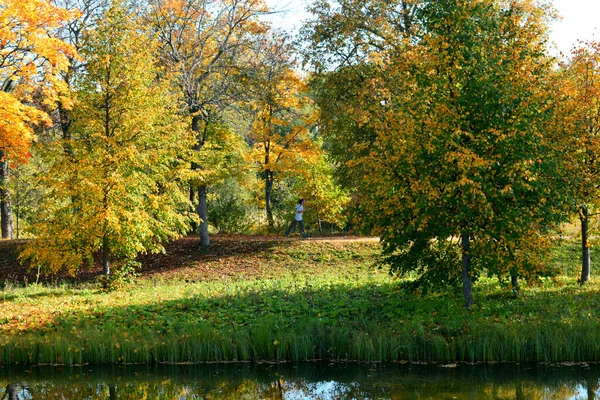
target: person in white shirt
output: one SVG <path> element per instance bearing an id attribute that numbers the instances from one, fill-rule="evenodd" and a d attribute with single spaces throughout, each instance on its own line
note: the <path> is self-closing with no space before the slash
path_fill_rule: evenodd
<path id="1" fill-rule="evenodd" d="M 304 227 L 303 215 L 304 209 L 304 199 L 300 199 L 296 207 L 296 213 L 294 219 L 286 231 L 284 236 L 288 237 L 291 231 L 296 228 L 295 227 L 297 223 L 304 238 L 308 237 L 307 236 Z"/>

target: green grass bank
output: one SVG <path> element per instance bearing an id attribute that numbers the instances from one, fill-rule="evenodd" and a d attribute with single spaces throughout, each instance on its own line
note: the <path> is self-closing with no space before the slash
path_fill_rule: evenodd
<path id="1" fill-rule="evenodd" d="M 194 240 L 186 239 L 175 244 L 167 255 L 142 260 L 145 266 L 135 284 L 106 294 L 90 278 L 74 283 L 26 284 L 4 279 L 0 292 L 0 364 L 193 363 L 211 361 L 295 361 L 319 359 L 372 361 L 563 362 L 600 361 L 600 286 L 595 279 L 583 288 L 577 285 L 578 248 L 576 243 L 564 243 L 556 247 L 554 261 L 564 271 L 557 281 L 545 281 L 540 287 L 526 288 L 518 298 L 499 285 L 496 280 L 481 279 L 475 286 L 475 305 L 470 313 L 463 309 L 461 294 L 449 292 L 423 296 L 398 289 L 398 281 L 376 266 L 379 248 L 376 240 L 283 240 L 264 238 L 217 238 L 210 253 L 199 253 Z"/>

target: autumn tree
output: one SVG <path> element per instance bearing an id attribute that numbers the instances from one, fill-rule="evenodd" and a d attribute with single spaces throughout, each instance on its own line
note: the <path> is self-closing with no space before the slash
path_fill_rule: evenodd
<path id="1" fill-rule="evenodd" d="M 111 1 L 107 0 L 54 0 L 55 4 L 76 14 L 77 17 L 70 20 L 57 31 L 57 36 L 70 45 L 78 52 L 83 48 L 86 35 L 86 30 L 91 29 L 95 26 L 96 21 L 102 16 Z M 55 120 L 55 124 L 60 130 L 63 139 L 71 139 L 72 137 L 70 130 L 71 124 L 71 109 L 69 99 L 65 101 L 59 101 Z M 68 68 L 59 75 L 64 84 L 66 90 L 70 91 L 75 77 L 81 72 L 85 65 L 85 60 L 74 54 L 68 56 Z M 64 149 L 68 153 L 70 150 L 68 147 Z"/>
<path id="2" fill-rule="evenodd" d="M 63 88 L 58 75 L 67 69 L 69 58 L 75 55 L 74 49 L 55 37 L 56 30 L 73 18 L 75 14 L 42 0 L 3 0 L 0 4 L 0 215 L 3 239 L 12 237 L 12 214 L 8 189 L 8 160 L 25 161 L 28 157 L 28 149 L 34 138 L 34 125 L 51 123 L 47 113 L 32 105 L 38 97 L 45 106 L 52 107 L 58 99 Z"/>
<path id="3" fill-rule="evenodd" d="M 318 124 L 324 140 L 324 147 L 334 163 L 336 179 L 354 197 L 359 197 L 364 191 L 363 175 L 358 173 L 352 165 L 352 160 L 359 159 L 369 154 L 376 137 L 373 127 L 365 122 L 371 117 L 369 111 L 364 105 L 364 97 L 373 91 L 372 82 L 387 73 L 383 64 L 372 62 L 371 56 L 395 53 L 402 51 L 404 41 L 413 38 L 416 24 L 417 1 L 403 0 L 382 1 L 378 0 L 357 1 L 353 0 L 340 0 L 332 1 L 318 0 L 312 3 L 311 12 L 317 17 L 302 28 L 303 39 L 311 44 L 304 49 L 305 60 L 314 66 L 316 73 L 311 75 L 310 86 L 320 113 Z M 366 232 L 371 228 L 364 219 L 360 227 Z"/>
<path id="4" fill-rule="evenodd" d="M 160 46 L 162 63 L 174 76 L 190 120 L 191 129 L 195 132 L 196 142 L 193 147 L 197 153 L 192 169 L 198 173 L 191 194 L 193 200 L 197 196 L 197 211 L 201 221 L 199 229 L 201 247 L 207 247 L 210 243 L 208 228 L 207 205 L 207 187 L 212 182 L 203 179 L 204 171 L 215 167 L 206 164 L 199 153 L 210 140 L 210 123 L 216 118 L 218 119 L 222 110 L 234 102 L 231 98 L 232 78 L 235 74 L 242 56 L 254 39 L 254 34 L 264 31 L 264 25 L 258 20 L 258 16 L 267 12 L 267 8 L 263 0 L 168 0 L 152 0 L 147 17 L 157 36 Z"/>
<path id="5" fill-rule="evenodd" d="M 584 285 L 590 278 L 590 224 L 600 202 L 600 43 L 588 42 L 573 49 L 570 60 L 558 72 L 558 81 L 554 93 L 558 94 L 556 101 L 558 110 L 556 119 L 552 127 L 556 134 L 555 143 L 559 146 L 558 150 L 565 159 L 573 205 L 581 224 L 582 266 L 579 282 Z"/>
<path id="6" fill-rule="evenodd" d="M 39 237 L 26 248 L 23 256 L 53 272 L 63 268 L 73 272 L 85 262 L 91 262 L 94 252 L 101 251 L 104 275 L 110 274 L 112 261 L 132 260 L 140 252 L 158 252 L 162 250 L 161 242 L 177 236 L 188 228 L 189 219 L 182 212 L 188 203 L 186 194 L 181 190 L 181 176 L 189 164 L 185 154 L 192 142 L 189 130 L 185 129 L 177 112 L 179 105 L 169 92 L 169 87 L 160 78 L 163 72 L 156 67 L 156 46 L 139 20 L 116 0 L 86 39 L 81 52 L 86 61 L 85 71 L 76 76 L 76 92 L 71 131 L 78 139 L 67 142 L 71 149 L 69 153 L 62 153 L 63 143 L 57 142 L 52 152 L 61 156 L 44 179 L 51 191 L 38 219 Z"/>
<path id="7" fill-rule="evenodd" d="M 269 228 L 274 229 L 274 221 L 271 200 L 275 181 L 288 174 L 308 174 L 305 166 L 316 162 L 321 152 L 310 136 L 310 130 L 316 119 L 316 114 L 308 96 L 308 90 L 301 77 L 294 69 L 293 57 L 294 53 L 285 36 L 272 35 L 266 35 L 255 56 L 249 61 L 241 78 L 250 95 L 249 103 L 252 109 L 253 121 L 248 137 L 253 149 L 250 156 L 251 163 L 256 167 L 264 182 L 264 195 L 266 215 Z"/>
<path id="8" fill-rule="evenodd" d="M 510 1 L 488 0 L 477 1 L 419 1 L 412 27 L 415 33 L 366 54 L 363 63 L 374 65 L 378 72 L 367 79 L 358 95 L 355 123 L 375 136 L 357 146 L 369 149 L 350 164 L 365 182 L 360 200 L 364 220 L 380 235 L 388 261 L 396 272 L 419 271 L 419 277 L 415 283 L 422 286 L 454 284 L 462 281 L 465 306 L 468 310 L 473 303 L 472 284 L 483 270 L 500 277 L 520 276 L 530 281 L 541 275 L 551 273 L 540 260 L 546 240 L 543 234 L 560 216 L 549 181 L 557 172 L 543 131 L 550 114 L 546 89 L 551 62 L 545 54 L 547 12 L 532 1 Z"/>
<path id="9" fill-rule="evenodd" d="M 310 224 L 314 224 L 319 227 L 320 232 L 324 230 L 324 224 L 333 227 L 345 227 L 347 221 L 346 208 L 350 201 L 350 191 L 341 185 L 335 177 L 335 167 L 326 152 L 320 151 L 316 162 L 304 163 L 301 167 L 306 173 L 296 174 L 293 177 L 293 189 L 297 196 L 303 198 L 307 201 L 309 211 L 303 215 L 305 221 Z M 293 211 L 295 203 L 289 205 L 289 209 Z"/>

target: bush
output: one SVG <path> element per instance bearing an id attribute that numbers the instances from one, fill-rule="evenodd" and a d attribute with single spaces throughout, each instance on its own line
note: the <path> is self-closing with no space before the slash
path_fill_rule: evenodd
<path id="1" fill-rule="evenodd" d="M 141 268 L 141 263 L 131 260 L 127 260 L 115 263 L 115 264 L 111 275 L 101 275 L 98 279 L 104 291 L 109 292 L 121 289 L 133 283 L 135 279 L 138 275 L 136 271 Z"/>
<path id="2" fill-rule="evenodd" d="M 247 205 L 247 192 L 235 179 L 229 179 L 221 184 L 213 186 L 210 195 L 210 204 L 208 208 L 208 217 L 211 224 L 217 228 L 219 232 L 226 233 L 249 233 L 252 227 L 250 206 Z"/>

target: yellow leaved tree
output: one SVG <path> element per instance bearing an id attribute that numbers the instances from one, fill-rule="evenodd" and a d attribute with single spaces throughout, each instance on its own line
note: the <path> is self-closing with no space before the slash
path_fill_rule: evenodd
<path id="1" fill-rule="evenodd" d="M 178 113 L 179 104 L 169 91 L 169 86 L 160 79 L 161 72 L 156 66 L 156 46 L 139 20 L 116 0 L 89 33 L 81 52 L 86 61 L 86 68 L 76 79 L 71 131 L 76 139 L 68 141 L 69 153 L 62 152 L 64 142 L 55 143 L 54 155 L 61 154 L 43 180 L 51 191 L 40 212 L 37 225 L 39 236 L 27 246 L 22 256 L 50 271 L 64 269 L 73 272 L 87 262 L 91 262 L 96 251 L 101 253 L 104 275 L 110 274 L 113 260 L 125 267 L 138 253 L 163 251 L 161 242 L 179 235 L 188 229 L 190 219 L 185 214 L 189 202 L 181 184 L 182 174 L 189 169 L 188 153 L 192 143 L 192 133 L 185 128 Z"/>
<path id="2" fill-rule="evenodd" d="M 241 64 L 256 35 L 264 31 L 265 26 L 257 17 L 268 12 L 267 4 L 262 0 L 151 0 L 147 18 L 157 36 L 160 46 L 160 61 L 173 76 L 185 109 L 189 123 L 196 137 L 193 147 L 196 153 L 192 167 L 195 175 L 192 181 L 191 196 L 197 203 L 197 212 L 201 222 L 199 227 L 200 245 L 206 248 L 210 243 L 208 228 L 207 199 L 207 187 L 215 182 L 211 178 L 216 175 L 206 172 L 219 167 L 205 158 L 204 146 L 210 146 L 214 138 L 211 133 L 219 131 L 209 126 L 221 118 L 223 110 L 234 103 L 232 93 L 235 82 L 234 78 Z"/>
<path id="3" fill-rule="evenodd" d="M 253 147 L 248 159 L 260 175 L 264 183 L 264 196 L 266 216 L 269 228 L 274 229 L 274 220 L 271 201 L 275 182 L 286 175 L 303 174 L 309 177 L 310 173 L 306 166 L 317 162 L 322 152 L 310 136 L 310 129 L 315 125 L 317 114 L 308 95 L 308 89 L 298 72 L 294 71 L 294 63 L 292 59 L 293 50 L 285 37 L 270 34 L 265 36 L 255 56 L 249 60 L 242 78 L 242 82 L 250 94 L 250 105 L 254 119 L 247 139 Z"/>
<path id="4" fill-rule="evenodd" d="M 567 174 L 573 211 L 578 214 L 581 225 L 582 264 L 579 282 L 584 285 L 590 278 L 591 270 L 590 249 L 592 240 L 590 230 L 600 202 L 600 42 L 585 42 L 574 48 L 569 61 L 563 65 L 557 73 L 556 88 L 553 92 L 556 97 L 557 117 L 551 127 L 556 136 L 554 142 L 560 155 L 565 161 L 565 170 Z"/>

